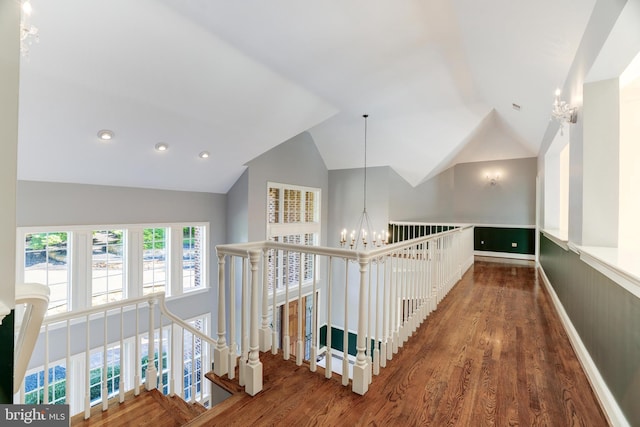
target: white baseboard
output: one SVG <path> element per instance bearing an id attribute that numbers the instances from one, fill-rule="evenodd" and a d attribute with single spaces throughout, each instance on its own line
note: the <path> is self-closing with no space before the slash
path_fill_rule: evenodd
<path id="1" fill-rule="evenodd" d="M 549 294 L 566 332 L 573 348 L 582 366 L 605 415 L 612 426 L 618 426 L 625 427 L 630 426 L 617 402 L 606 384 L 565 310 L 543 269 L 540 264 L 539 269 L 545 287 Z"/>
<path id="2" fill-rule="evenodd" d="M 483 251 L 479 251 L 475 250 L 474 255 L 478 256 L 487 257 L 506 258 L 510 259 L 527 260 L 535 260 L 535 255 L 523 254 L 515 253 L 501 252 Z"/>

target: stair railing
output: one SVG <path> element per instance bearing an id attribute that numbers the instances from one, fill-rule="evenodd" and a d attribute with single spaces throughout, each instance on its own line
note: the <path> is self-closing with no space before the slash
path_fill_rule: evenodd
<path id="1" fill-rule="evenodd" d="M 14 394 L 18 392 L 25 375 L 26 369 L 37 340 L 42 324 L 48 308 L 50 290 L 48 286 L 36 283 L 17 284 L 15 294 L 15 299 L 16 305 L 25 305 L 24 312 L 18 335 L 16 339 L 14 350 Z"/>
<path id="2" fill-rule="evenodd" d="M 71 415 L 82 412 L 87 420 L 91 415 L 91 408 L 100 401 L 104 412 L 108 408 L 110 398 L 117 397 L 118 402 L 123 402 L 128 391 L 138 395 L 142 386 L 148 390 L 157 388 L 165 394 L 178 395 L 192 402 L 198 401 L 202 403 L 205 396 L 205 386 L 202 382 L 212 348 L 216 346 L 216 341 L 203 332 L 171 313 L 166 306 L 164 293 L 160 292 L 109 303 L 79 311 L 57 314 L 44 318 L 33 355 L 36 359 L 35 365 L 44 367 L 44 391 L 41 403 L 50 404 L 50 395 L 61 392 L 49 384 L 53 369 L 64 363 L 64 403 L 71 405 Z M 102 353 L 100 366 L 91 366 L 91 354 L 97 354 L 96 348 Z M 23 380 L 24 373 L 17 385 L 20 389 L 19 403 L 25 403 Z M 195 354 L 196 343 L 202 344 L 200 354 Z M 141 358 L 145 352 L 143 346 L 147 342 L 146 361 Z M 185 366 L 185 354 L 190 354 L 190 358 Z M 30 359 L 25 356 L 24 362 L 25 368 Z M 155 348 L 156 336 L 160 347 Z M 51 347 L 52 340 L 59 344 Z"/>
<path id="3" fill-rule="evenodd" d="M 227 375 L 233 379 L 238 363 L 239 382 L 251 396 L 257 394 L 263 388 L 262 367 L 258 352 L 271 350 L 274 355 L 281 349 L 284 359 L 289 359 L 293 350 L 297 366 L 307 359 L 311 371 L 317 370 L 317 357 L 325 352 L 325 377 L 330 378 L 333 372 L 332 359 L 334 354 L 342 354 L 342 384 L 348 386 L 352 370 L 351 390 L 359 394 L 365 394 L 373 378 L 399 350 L 473 262 L 473 226 L 457 226 L 447 230 L 361 251 L 339 248 L 299 245 L 268 241 L 216 246 L 219 272 L 218 340 L 214 351 L 214 373 L 219 376 Z M 289 303 L 297 301 L 297 311 L 301 314 L 303 297 L 311 293 L 312 317 L 310 356 L 303 354 L 303 341 L 300 315 L 296 319 L 298 332 L 291 337 Z M 320 329 L 315 321 L 318 313 L 315 294 L 318 288 L 327 293 L 324 332 L 324 343 L 320 343 Z M 342 343 L 331 340 L 335 330 L 342 333 Z M 355 363 L 351 367 L 347 356 L 355 353 Z M 282 276 L 284 285 L 278 287 L 276 276 Z M 343 304 L 338 308 L 339 295 L 344 295 Z M 354 347 L 350 329 L 356 330 Z M 334 319 L 341 309 L 344 319 Z M 277 313 L 282 310 L 279 327 Z M 229 331 L 227 331 L 227 312 L 229 312 Z M 226 303 L 226 290 L 231 304 Z M 349 312 L 356 308 L 355 315 Z"/>

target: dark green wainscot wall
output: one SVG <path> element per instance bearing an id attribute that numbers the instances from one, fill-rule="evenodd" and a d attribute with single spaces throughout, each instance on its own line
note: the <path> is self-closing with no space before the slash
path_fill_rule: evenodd
<path id="1" fill-rule="evenodd" d="M 340 351 L 344 353 L 343 346 L 344 334 L 343 330 L 338 328 L 332 327 L 331 330 L 332 331 L 331 338 L 331 344 L 333 349 Z M 353 333 L 349 332 L 348 335 L 348 355 L 356 356 L 357 352 L 356 347 L 357 339 L 357 335 Z M 320 329 L 320 347 L 326 346 L 327 339 L 327 325 L 323 325 Z M 374 342 L 375 341 L 371 340 L 370 344 L 372 351 L 374 348 Z"/>
<path id="2" fill-rule="evenodd" d="M 4 404 L 13 403 L 13 383 L 14 361 L 14 312 L 12 309 L 11 313 L 4 318 L 0 327 L 0 404 Z"/>
<path id="3" fill-rule="evenodd" d="M 497 252 L 531 255 L 535 255 L 535 229 L 531 228 L 522 228 L 490 227 L 476 226 L 474 229 L 474 250 L 478 251 Z M 516 247 L 512 246 L 515 242 Z"/>
<path id="4" fill-rule="evenodd" d="M 566 250 L 541 234 L 540 239 L 540 263 L 565 311 L 601 375 L 631 426 L 640 426 L 640 299 L 612 280 L 581 260 L 579 255 L 570 250 Z"/>

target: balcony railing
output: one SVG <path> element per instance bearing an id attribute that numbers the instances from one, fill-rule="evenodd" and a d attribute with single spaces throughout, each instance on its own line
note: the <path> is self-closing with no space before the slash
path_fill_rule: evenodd
<path id="1" fill-rule="evenodd" d="M 349 329 L 357 330 L 355 361 L 353 368 L 352 391 L 364 395 L 374 377 L 399 350 L 473 262 L 473 226 L 456 226 L 446 230 L 434 228 L 435 233 L 417 233 L 396 239 L 396 243 L 363 251 L 335 248 L 295 245 L 269 241 L 217 246 L 219 284 L 218 293 L 218 339 L 214 351 L 214 374 L 234 377 L 238 365 L 239 381 L 249 395 L 254 395 L 263 389 L 263 375 L 259 352 L 271 351 L 275 355 L 280 348 L 284 359 L 289 359 L 293 349 L 297 366 L 308 360 L 310 371 L 316 371 L 318 355 L 324 351 L 326 360 L 325 374 L 328 379 L 333 374 L 332 361 L 334 354 L 342 357 L 343 386 L 349 385 Z M 307 358 L 304 350 L 304 337 L 301 317 L 303 297 L 311 294 L 311 351 Z M 283 260 L 280 266 L 286 285 L 282 291 L 270 282 L 273 258 Z M 326 346 L 320 348 L 318 318 L 322 313 L 326 326 Z M 334 327 L 342 331 L 342 352 L 331 341 Z M 321 314 L 316 296 L 319 289 L 326 293 L 326 307 Z M 297 300 L 297 319 L 290 319 L 289 303 Z M 297 323 L 296 333 L 291 336 L 290 326 Z M 277 314 L 282 312 L 281 321 L 277 322 Z"/>
<path id="2" fill-rule="evenodd" d="M 72 414 L 84 412 L 84 419 L 89 418 L 91 407 L 101 403 L 103 411 L 107 409 L 110 398 L 117 397 L 120 402 L 124 401 L 125 393 L 131 391 L 138 396 L 141 387 L 148 389 L 157 388 L 165 394 L 178 395 L 188 401 L 204 403 L 208 395 L 203 382 L 212 348 L 216 345 L 216 341 L 169 311 L 165 303 L 165 296 L 162 292 L 102 305 L 84 310 L 50 316 L 44 319 L 39 334 L 39 342 L 33 355 L 36 359 L 35 364 L 44 368 L 44 373 L 41 377 L 42 396 L 29 403 L 65 403 L 70 405 Z M 25 403 L 25 389 L 23 385 L 16 403 Z M 21 375 L 17 374 L 15 381 L 20 386 L 24 381 L 24 368 Z M 61 381 L 55 378 L 59 370 L 63 372 Z M 30 315 L 26 311 L 23 323 L 29 321 Z"/>

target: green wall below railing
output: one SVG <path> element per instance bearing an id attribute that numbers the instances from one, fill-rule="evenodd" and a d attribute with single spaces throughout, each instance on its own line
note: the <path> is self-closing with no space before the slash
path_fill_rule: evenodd
<path id="1" fill-rule="evenodd" d="M 332 326 L 331 343 L 333 349 L 340 351 L 344 353 L 343 347 L 344 334 L 343 330 Z M 357 334 L 350 332 L 348 334 L 348 354 L 356 357 L 357 351 L 356 347 L 357 341 Z M 320 347 L 326 346 L 327 338 L 327 325 L 320 326 Z M 371 340 L 370 345 L 371 350 L 375 349 L 373 340 Z"/>
<path id="2" fill-rule="evenodd" d="M 495 252 L 510 253 L 528 255 L 535 255 L 535 229 L 531 228 L 518 228 L 496 227 L 476 226 L 474 229 L 474 250 L 479 251 Z M 516 246 L 513 246 L 514 242 Z"/>
<path id="3" fill-rule="evenodd" d="M 631 425 L 640 427 L 640 299 L 581 260 L 578 254 L 563 249 L 541 233 L 540 240 L 540 263 L 562 305 L 599 372 Z"/>

